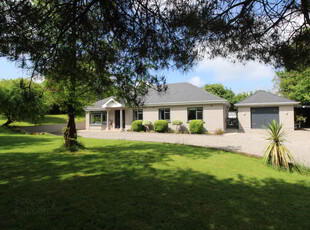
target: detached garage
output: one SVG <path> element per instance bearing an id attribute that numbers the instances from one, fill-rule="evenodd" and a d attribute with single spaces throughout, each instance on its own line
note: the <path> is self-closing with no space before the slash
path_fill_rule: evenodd
<path id="1" fill-rule="evenodd" d="M 278 122 L 282 123 L 284 128 L 294 130 L 294 106 L 298 104 L 298 102 L 264 91 L 258 91 L 252 95 L 244 100 L 234 105 L 238 108 L 239 129 L 245 131 L 256 129 L 262 129 L 274 120 Z"/>

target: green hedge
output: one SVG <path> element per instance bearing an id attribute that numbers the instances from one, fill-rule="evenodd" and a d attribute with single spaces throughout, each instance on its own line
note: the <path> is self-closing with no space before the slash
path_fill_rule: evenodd
<path id="1" fill-rule="evenodd" d="M 157 120 L 156 122 L 155 120 L 154 127 L 155 131 L 158 132 L 167 132 L 168 130 L 168 121 L 164 120 Z"/>
<path id="2" fill-rule="evenodd" d="M 201 120 L 194 120 L 190 121 L 189 125 L 189 129 L 190 133 L 195 134 L 202 134 L 204 132 L 203 121 Z"/>
<path id="3" fill-rule="evenodd" d="M 132 131 L 139 132 L 144 130 L 144 128 L 142 124 L 144 122 L 141 120 L 135 120 L 137 121 L 133 121 L 132 124 Z"/>

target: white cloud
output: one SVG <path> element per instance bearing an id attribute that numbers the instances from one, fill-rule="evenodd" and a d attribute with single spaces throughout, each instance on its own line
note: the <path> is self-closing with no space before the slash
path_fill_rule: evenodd
<path id="1" fill-rule="evenodd" d="M 221 82 L 221 83 L 233 80 L 251 80 L 270 79 L 274 76 L 275 72 L 274 68 L 272 66 L 253 61 L 249 61 L 244 64 L 239 62 L 235 63 L 230 62 L 223 58 L 216 58 L 211 60 L 206 58 L 198 65 L 197 70 L 199 72 L 210 72 L 216 81 Z"/>
<path id="2" fill-rule="evenodd" d="M 187 81 L 190 83 L 198 87 L 202 87 L 204 85 L 204 81 L 198 76 L 195 76 L 191 78 Z"/>

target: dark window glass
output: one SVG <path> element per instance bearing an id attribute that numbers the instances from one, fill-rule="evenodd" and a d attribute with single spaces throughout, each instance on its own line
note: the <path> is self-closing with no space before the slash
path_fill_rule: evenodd
<path id="1" fill-rule="evenodd" d="M 90 124 L 99 125 L 101 124 L 101 113 L 91 113 L 91 115 Z"/>
<path id="2" fill-rule="evenodd" d="M 197 108 L 197 113 L 196 111 L 197 116 L 197 120 L 198 119 L 202 120 L 203 118 L 203 113 L 202 108 Z"/>
<path id="3" fill-rule="evenodd" d="M 169 111 L 165 111 L 165 120 L 170 120 L 170 108 Z"/>
<path id="4" fill-rule="evenodd" d="M 143 110 L 139 110 L 138 113 L 138 118 L 139 120 L 143 120 Z"/>
<path id="5" fill-rule="evenodd" d="M 133 110 L 133 121 L 137 120 L 137 110 Z"/>
<path id="6" fill-rule="evenodd" d="M 107 111 L 103 111 L 102 116 L 102 120 L 103 124 L 106 124 L 107 120 Z"/>
<path id="7" fill-rule="evenodd" d="M 143 110 L 141 109 L 134 109 L 133 112 L 133 118 L 134 122 L 136 120 L 143 120 Z"/>
<path id="8" fill-rule="evenodd" d="M 196 110 L 192 109 L 189 109 L 188 112 L 188 120 L 195 120 L 196 118 Z"/>
<path id="9" fill-rule="evenodd" d="M 202 107 L 198 107 L 196 108 L 188 108 L 188 121 L 193 120 L 203 120 L 203 109 Z"/>
<path id="10" fill-rule="evenodd" d="M 170 120 L 170 108 L 166 108 L 164 109 L 159 109 L 159 120 Z"/>

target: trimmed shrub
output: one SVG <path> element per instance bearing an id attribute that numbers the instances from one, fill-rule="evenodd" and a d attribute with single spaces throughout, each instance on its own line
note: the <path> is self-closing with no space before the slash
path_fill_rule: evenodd
<path id="1" fill-rule="evenodd" d="M 179 120 L 173 120 L 172 123 L 173 126 L 176 126 L 176 131 L 179 132 L 181 128 L 181 127 L 183 124 L 183 122 Z"/>
<path id="2" fill-rule="evenodd" d="M 148 131 L 150 131 L 152 124 L 152 122 L 147 120 L 144 120 L 142 124 L 146 129 Z"/>
<path id="3" fill-rule="evenodd" d="M 221 129 L 216 129 L 215 132 L 216 135 L 223 135 L 224 133 L 225 132 Z"/>
<path id="4" fill-rule="evenodd" d="M 137 121 L 133 121 L 132 124 L 132 131 L 138 132 L 143 131 L 143 124 L 142 126 L 143 121 L 141 120 L 135 120 Z"/>
<path id="5" fill-rule="evenodd" d="M 155 120 L 154 127 L 155 131 L 158 132 L 167 132 L 168 130 L 168 121 L 164 120 L 157 120 L 156 122 Z"/>
<path id="6" fill-rule="evenodd" d="M 173 120 L 172 123 L 172 125 L 179 126 L 183 124 L 183 122 L 179 120 Z"/>
<path id="7" fill-rule="evenodd" d="M 191 122 L 190 120 L 189 126 L 189 130 L 191 134 L 202 134 L 204 130 L 203 123 L 203 121 L 201 120 L 192 120 Z"/>

